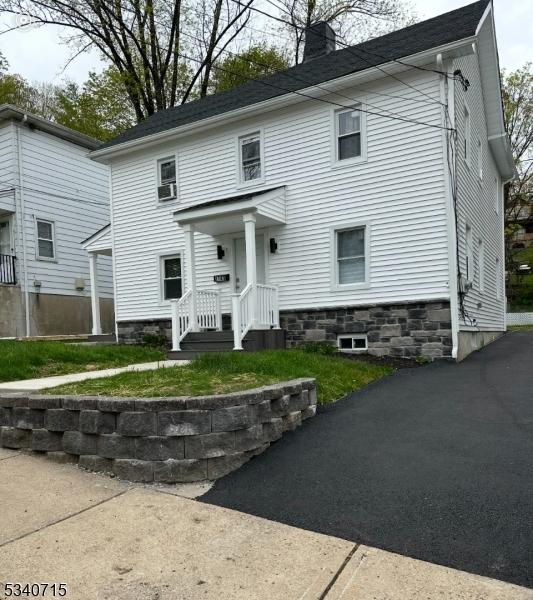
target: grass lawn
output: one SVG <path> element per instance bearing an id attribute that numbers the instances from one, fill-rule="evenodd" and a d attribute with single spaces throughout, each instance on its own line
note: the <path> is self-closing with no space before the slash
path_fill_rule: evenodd
<path id="1" fill-rule="evenodd" d="M 124 366 L 130 364 L 163 360 L 167 358 L 162 351 L 148 347 L 124 346 L 109 345 L 89 346 L 60 342 L 32 341 L 14 341 L 0 340 L 0 382 L 4 382 L 110 368 Z"/>
<path id="2" fill-rule="evenodd" d="M 254 353 L 216 353 L 203 355 L 186 366 L 161 369 L 152 371 L 124 373 L 109 378 L 90 380 L 46 390 L 47 393 L 154 397 L 171 396 L 204 395 L 238 391 L 302 377 L 315 377 L 317 381 L 318 401 L 323 404 L 333 402 L 349 392 L 357 389 L 391 372 L 392 368 L 352 360 L 337 356 L 328 356 L 294 349 L 265 351 Z"/>
<path id="3" fill-rule="evenodd" d="M 507 329 L 509 331 L 533 331 L 533 324 L 528 324 L 530 325 L 520 325 L 508 326 Z"/>

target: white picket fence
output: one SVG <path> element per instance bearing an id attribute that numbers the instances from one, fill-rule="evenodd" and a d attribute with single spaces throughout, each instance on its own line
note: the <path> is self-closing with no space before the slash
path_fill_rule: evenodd
<path id="1" fill-rule="evenodd" d="M 533 324 L 533 312 L 525 312 L 523 313 L 507 313 L 506 318 L 506 322 L 508 326 L 517 325 L 528 325 Z"/>

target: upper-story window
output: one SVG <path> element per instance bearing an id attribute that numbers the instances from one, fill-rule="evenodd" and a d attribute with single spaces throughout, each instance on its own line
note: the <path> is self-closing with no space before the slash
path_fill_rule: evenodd
<path id="1" fill-rule="evenodd" d="M 36 222 L 37 246 L 37 258 L 45 260 L 55 260 L 55 253 L 54 224 L 52 221 L 37 219 Z"/>
<path id="2" fill-rule="evenodd" d="M 478 239 L 478 254 L 479 276 L 479 287 L 480 291 L 484 291 L 485 283 L 485 256 L 484 243 L 482 239 Z"/>
<path id="3" fill-rule="evenodd" d="M 358 104 L 351 108 L 336 111 L 335 116 L 336 158 L 339 161 L 360 157 L 362 154 L 362 122 L 361 113 L 358 109 L 362 105 Z"/>
<path id="4" fill-rule="evenodd" d="M 176 176 L 176 158 L 172 156 L 170 157 L 166 157 L 157 161 L 158 191 L 158 199 L 161 201 L 165 201 L 174 199 L 177 197 Z"/>
<path id="5" fill-rule="evenodd" d="M 502 188 L 498 179 L 499 178 L 495 178 L 494 180 L 494 184 L 495 188 L 494 193 L 495 211 L 498 215 L 499 214 L 500 208 L 500 203 Z"/>
<path id="6" fill-rule="evenodd" d="M 465 105 L 464 110 L 464 142 L 463 149 L 464 159 L 469 165 L 471 160 L 471 122 L 470 113 L 467 107 Z"/>
<path id="7" fill-rule="evenodd" d="M 238 138 L 239 140 L 240 182 L 242 183 L 257 180 L 262 178 L 262 163 L 261 136 L 258 132 Z"/>

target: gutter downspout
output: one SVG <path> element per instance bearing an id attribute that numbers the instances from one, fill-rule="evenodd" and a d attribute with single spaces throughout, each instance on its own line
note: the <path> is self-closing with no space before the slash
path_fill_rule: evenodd
<path id="1" fill-rule="evenodd" d="M 19 124 L 15 126 L 17 142 L 17 156 L 18 164 L 19 186 L 20 213 L 21 238 L 24 278 L 23 276 L 24 288 L 25 325 L 25 333 L 26 337 L 30 337 L 30 313 L 29 309 L 30 305 L 29 298 L 28 279 L 27 256 L 26 232 L 23 175 L 22 169 L 23 165 L 22 154 L 22 148 L 20 136 L 20 126 L 26 122 L 29 117 L 25 113 Z"/>
<path id="2" fill-rule="evenodd" d="M 447 223 L 448 257 L 449 285 L 452 338 L 452 358 L 458 360 L 459 332 L 459 312 L 457 266 L 457 256 L 456 252 L 457 242 L 455 225 L 456 221 L 455 209 L 452 190 L 452 182 L 448 168 L 448 136 L 450 132 L 442 130 L 444 170 Z M 442 104 L 448 106 L 448 112 L 451 123 L 455 125 L 454 88 L 448 87 L 448 81 L 445 76 L 439 75 L 440 81 L 440 100 Z M 445 72 L 442 54 L 439 53 L 436 58 L 437 69 Z M 442 124 L 446 127 L 450 126 L 447 122 L 445 106 L 442 106 Z M 455 165 L 451 166 L 455 171 Z"/>

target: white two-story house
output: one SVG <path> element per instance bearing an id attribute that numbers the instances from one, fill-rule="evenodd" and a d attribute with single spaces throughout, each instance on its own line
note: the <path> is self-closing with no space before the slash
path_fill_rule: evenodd
<path id="1" fill-rule="evenodd" d="M 45 336 L 63 334 L 87 334 L 91 332 L 91 306 L 90 265 L 87 254 L 80 243 L 109 222 L 109 180 L 108 167 L 91 161 L 86 155 L 100 143 L 84 135 L 11 106 L 0 105 L 0 337 Z M 100 283 L 99 291 L 103 328 L 108 331 L 114 331 L 112 266 L 110 257 L 99 259 Z"/>
<path id="2" fill-rule="evenodd" d="M 111 167 L 111 225 L 99 247 L 112 252 L 115 266 L 116 317 L 119 340 L 133 343 L 154 332 L 171 338 L 174 350 L 299 344 L 308 341 L 326 340 L 346 351 L 367 351 L 376 355 L 443 357 L 459 358 L 501 334 L 505 328 L 502 185 L 515 174 L 503 117 L 492 3 L 482 1 L 353 47 L 337 47 L 333 30 L 322 22 L 306 32 L 305 61 L 298 66 L 222 93 L 159 112 L 91 153 L 92 158 Z"/>

